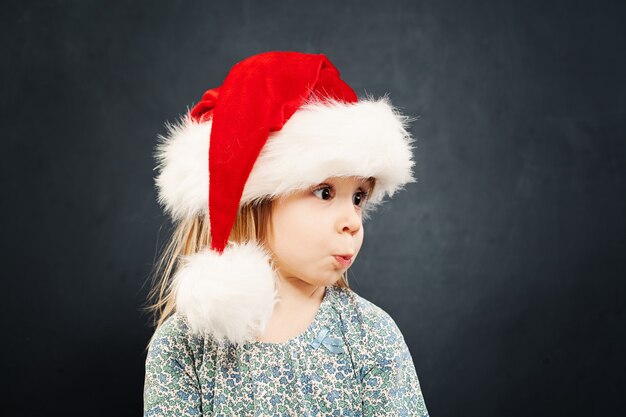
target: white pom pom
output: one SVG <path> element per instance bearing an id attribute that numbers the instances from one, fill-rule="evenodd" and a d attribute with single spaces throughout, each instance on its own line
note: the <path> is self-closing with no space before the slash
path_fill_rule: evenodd
<path id="1" fill-rule="evenodd" d="M 220 342 L 227 341 L 238 344 L 254 341 L 256 336 L 264 331 L 272 315 L 278 296 L 275 286 L 275 274 L 269 263 L 269 255 L 255 243 L 228 245 L 221 255 L 211 250 L 205 250 L 186 257 L 184 265 L 176 274 L 176 308 L 179 313 L 185 316 L 193 333 L 203 335 L 210 335 Z"/>

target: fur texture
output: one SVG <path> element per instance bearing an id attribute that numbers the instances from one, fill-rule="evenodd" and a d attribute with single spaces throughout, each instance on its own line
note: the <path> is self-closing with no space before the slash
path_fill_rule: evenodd
<path id="1" fill-rule="evenodd" d="M 253 341 L 256 335 L 264 331 L 271 317 L 278 295 L 275 289 L 275 274 L 269 263 L 269 256 L 261 247 L 254 243 L 228 245 L 221 255 L 216 252 L 207 250 L 188 256 L 184 261 L 184 266 L 179 270 L 174 278 L 176 285 L 176 308 L 179 313 L 185 316 L 193 333 L 201 335 L 210 335 L 218 341 L 227 341 L 237 344 Z"/>
<path id="2" fill-rule="evenodd" d="M 175 220 L 192 217 L 199 214 L 206 214 L 208 210 L 208 196 L 209 178 L 208 167 L 209 141 L 212 124 L 210 120 L 205 123 L 194 123 L 188 115 L 175 124 L 167 124 L 167 136 L 160 136 L 155 156 L 157 161 L 156 169 L 160 171 L 159 175 L 155 178 L 155 183 L 158 190 L 158 201 L 170 217 Z"/>
<path id="3" fill-rule="evenodd" d="M 412 138 L 406 129 L 407 117 L 402 115 L 384 97 L 378 100 L 363 99 L 355 103 L 345 103 L 333 101 L 311 101 L 301 106 L 279 131 L 271 133 L 256 162 L 245 185 L 240 204 L 280 195 L 317 184 L 331 176 L 351 176 L 376 177 L 377 184 L 368 204 L 372 207 L 382 202 L 384 196 L 391 196 L 407 183 L 413 182 Z M 155 181 L 159 193 L 158 200 L 168 214 L 175 220 L 207 213 L 209 183 L 208 158 L 211 122 L 195 123 L 188 115 L 176 124 L 168 126 L 168 132 L 158 145 L 156 155 L 160 172 Z"/>

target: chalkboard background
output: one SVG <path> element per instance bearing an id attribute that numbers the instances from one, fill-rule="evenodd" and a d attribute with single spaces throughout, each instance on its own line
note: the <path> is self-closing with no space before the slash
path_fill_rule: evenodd
<path id="1" fill-rule="evenodd" d="M 44 415 L 141 416 L 145 347 L 152 332 L 142 311 L 154 258 L 171 230 L 156 201 L 152 152 L 165 121 L 177 118 L 208 88 L 218 86 L 233 63 L 260 51 L 287 50 L 326 54 L 358 94 L 390 95 L 393 103 L 417 119 L 410 128 L 416 140 L 416 182 L 379 209 L 367 223 L 365 243 L 350 276 L 354 291 L 388 311 L 402 330 L 413 357 L 431 416 L 611 416 L 623 412 L 626 299 L 626 53 L 626 2 L 411 1 L 212 1 L 196 2 L 170 1 L 8 1 L 2 5 L 2 146 L 3 362 L 2 377 L 3 415 L 39 416 Z"/>

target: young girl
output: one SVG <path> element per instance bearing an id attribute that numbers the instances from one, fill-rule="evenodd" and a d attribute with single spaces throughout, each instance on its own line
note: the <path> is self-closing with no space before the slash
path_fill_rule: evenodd
<path id="1" fill-rule="evenodd" d="M 269 51 L 246 59 L 233 66 L 221 86 L 207 91 L 200 102 L 177 124 L 172 126 L 157 148 L 159 174 L 156 179 L 160 202 L 178 225 L 160 265 L 161 281 L 153 290 L 157 327 L 147 349 L 144 395 L 144 416 L 428 416 L 411 354 L 396 323 L 385 311 L 350 290 L 346 273 L 359 254 L 364 234 L 362 222 L 370 210 L 413 179 L 411 138 L 405 128 L 407 118 L 399 114 L 386 99 L 359 99 L 324 55 Z"/>

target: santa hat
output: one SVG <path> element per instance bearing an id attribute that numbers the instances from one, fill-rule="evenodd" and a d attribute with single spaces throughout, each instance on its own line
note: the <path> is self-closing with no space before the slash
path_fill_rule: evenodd
<path id="1" fill-rule="evenodd" d="M 376 205 L 412 180 L 412 139 L 406 128 L 407 119 L 392 106 L 387 98 L 359 100 L 353 90 L 340 78 L 339 71 L 324 55 L 293 52 L 267 52 L 250 57 L 233 66 L 220 87 L 208 90 L 200 102 L 179 121 L 171 126 L 157 147 L 158 175 L 155 180 L 159 202 L 174 221 L 208 215 L 210 225 L 211 247 L 186 257 L 174 280 L 176 287 L 176 311 L 185 316 L 193 332 L 236 343 L 250 342 L 265 329 L 277 301 L 274 271 L 270 265 L 270 255 L 256 242 L 237 244 L 228 240 L 240 206 L 279 196 L 317 184 L 332 176 L 375 177 L 376 184 L 367 204 Z"/>

